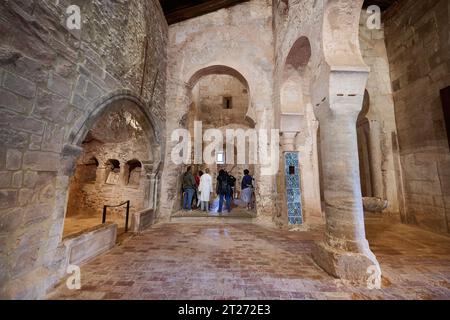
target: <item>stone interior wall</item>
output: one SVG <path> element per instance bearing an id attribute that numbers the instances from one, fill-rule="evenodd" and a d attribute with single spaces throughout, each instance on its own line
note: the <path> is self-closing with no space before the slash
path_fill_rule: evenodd
<path id="1" fill-rule="evenodd" d="M 82 0 L 66 1 L 41 0 L 37 1 L 12 0 L 0 2 L 0 126 L 0 271 L 0 298 L 31 298 L 42 297 L 47 289 L 57 280 L 56 271 L 64 259 L 64 253 L 58 250 L 62 235 L 69 178 L 62 171 L 61 155 L 63 144 L 70 143 L 69 136 L 75 123 L 81 123 L 90 118 L 105 96 L 113 96 L 115 92 L 126 89 L 142 99 L 160 127 L 159 134 L 164 138 L 167 25 L 158 1 L 86 1 Z M 73 4 L 80 5 L 82 17 L 82 27 L 80 31 L 69 31 L 66 27 L 66 8 Z M 147 68 L 144 68 L 144 43 L 148 44 Z M 141 83 L 145 83 L 140 96 Z"/>
<path id="2" fill-rule="evenodd" d="M 117 205 L 129 200 L 131 201 L 130 206 L 130 212 L 134 213 L 144 209 L 145 206 L 146 192 L 145 180 L 140 171 L 138 185 L 129 185 L 121 182 L 113 183 L 108 183 L 100 178 L 105 170 L 100 169 L 96 176 L 97 180 L 90 182 L 83 181 L 85 174 L 83 171 L 84 164 L 80 162 L 77 167 L 76 172 L 71 183 L 69 194 L 69 200 L 67 210 L 67 217 L 75 217 L 79 216 L 86 217 L 101 217 L 104 205 Z M 120 212 L 124 211 L 124 206 L 120 209 L 109 208 L 107 212 Z M 121 171 L 118 175 L 122 175 L 126 162 L 121 164 Z"/>
<path id="3" fill-rule="evenodd" d="M 418 1 L 405 0 L 388 10 L 384 17 L 387 53 L 389 58 L 397 128 L 403 180 L 404 198 L 406 206 L 406 221 L 433 231 L 447 233 L 450 229 L 450 156 L 440 96 L 440 90 L 450 85 L 450 33 L 449 26 L 450 2 L 446 0 Z"/>
<path id="4" fill-rule="evenodd" d="M 229 75 L 210 75 L 200 79 L 193 90 L 193 101 L 196 108 L 196 121 L 202 121 L 205 129 L 210 128 L 218 128 L 231 124 L 240 124 L 248 127 L 249 124 L 246 118 L 249 106 L 249 101 L 248 90 L 244 84 L 234 77 Z M 223 98 L 232 97 L 232 109 L 225 109 Z"/>

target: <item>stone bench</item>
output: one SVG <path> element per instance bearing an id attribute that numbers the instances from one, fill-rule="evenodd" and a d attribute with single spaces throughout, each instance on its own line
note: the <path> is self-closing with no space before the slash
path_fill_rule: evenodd
<path id="1" fill-rule="evenodd" d="M 146 209 L 132 214 L 131 217 L 131 226 L 130 230 L 134 233 L 138 233 L 143 231 L 149 227 L 154 224 L 155 218 L 154 210 L 152 209 Z"/>
<path id="2" fill-rule="evenodd" d="M 65 250 L 67 259 L 66 261 L 67 265 L 80 265 L 97 256 L 111 249 L 115 246 L 117 237 L 117 224 L 113 223 L 105 223 L 107 224 L 100 225 L 69 236 L 64 239 L 61 245 Z"/>

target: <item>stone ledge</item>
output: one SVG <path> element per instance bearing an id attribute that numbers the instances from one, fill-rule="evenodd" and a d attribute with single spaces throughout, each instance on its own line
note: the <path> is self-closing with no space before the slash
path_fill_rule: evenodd
<path id="1" fill-rule="evenodd" d="M 131 231 L 135 233 L 138 233 L 143 231 L 155 223 L 155 214 L 153 209 L 146 209 L 139 212 L 133 213 L 131 217 Z"/>
<path id="2" fill-rule="evenodd" d="M 106 223 L 78 233 L 73 234 L 63 239 L 61 246 L 65 247 L 66 257 L 66 267 L 71 264 L 79 265 L 113 248 L 116 244 L 117 232 L 117 224 L 111 223 Z"/>

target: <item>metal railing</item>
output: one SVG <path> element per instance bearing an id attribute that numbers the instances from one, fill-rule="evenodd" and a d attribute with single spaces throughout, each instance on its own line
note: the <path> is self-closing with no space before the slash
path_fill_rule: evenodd
<path id="1" fill-rule="evenodd" d="M 106 224 L 107 209 L 110 208 L 115 208 L 120 207 L 126 205 L 126 215 L 125 228 L 125 232 L 128 232 L 129 222 L 130 204 L 130 200 L 127 201 L 121 204 L 113 206 L 111 205 L 105 205 L 103 209 L 103 213 L 102 224 Z"/>

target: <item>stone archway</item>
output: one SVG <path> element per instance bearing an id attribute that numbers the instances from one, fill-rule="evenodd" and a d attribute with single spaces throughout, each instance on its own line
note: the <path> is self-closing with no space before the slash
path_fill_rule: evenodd
<path id="1" fill-rule="evenodd" d="M 144 171 L 141 175 L 141 188 L 138 196 L 141 203 L 136 209 L 146 209 L 152 207 L 154 200 L 151 194 L 158 191 L 158 179 L 151 179 L 159 174 L 159 165 L 162 159 L 158 130 L 159 126 L 149 114 L 145 105 L 136 95 L 126 90 L 122 90 L 113 94 L 107 95 L 91 105 L 88 112 L 73 128 L 64 145 L 61 160 L 62 166 L 58 174 L 58 180 L 57 197 L 54 226 L 52 227 L 59 235 L 61 241 L 63 235 L 64 223 L 67 212 L 67 206 L 69 198 L 69 187 L 71 178 L 75 173 L 78 165 L 83 163 L 83 157 L 90 159 L 91 155 L 84 152 L 86 147 L 85 143 L 91 138 L 95 139 L 91 132 L 95 125 L 107 114 L 117 112 L 121 109 L 122 104 L 126 105 L 126 109 L 130 118 L 138 117 L 143 136 L 149 141 L 148 146 L 139 156 Z M 135 155 L 131 154 L 116 158 L 101 148 L 96 157 L 99 164 L 96 174 L 96 180 L 90 183 L 96 188 L 107 183 L 106 168 L 108 163 L 112 163 L 111 159 L 116 161 L 120 176 L 115 187 L 119 188 L 123 179 L 125 186 L 125 177 L 121 174 L 127 166 L 128 161 L 135 159 Z M 60 248 L 67 256 L 58 262 L 63 264 L 59 268 L 64 268 L 70 261 L 71 246 L 77 241 L 72 239 L 70 243 L 60 242 Z M 100 224 L 101 218 L 96 220 Z M 62 269 L 57 272 L 65 272 Z M 97 234 L 102 232 L 97 230 Z"/>
<path id="2" fill-rule="evenodd" d="M 280 127 L 282 136 L 281 141 L 283 155 L 280 160 L 280 164 L 283 174 L 278 177 L 278 184 L 282 193 L 280 197 L 282 201 L 280 217 L 284 217 L 282 223 L 292 226 L 321 222 L 321 214 L 320 191 L 317 136 L 318 124 L 313 111 L 311 99 L 311 87 L 312 83 L 311 60 L 312 51 L 309 39 L 305 36 L 300 36 L 294 43 L 285 59 L 284 67 L 280 89 L 280 108 L 281 120 Z"/>
<path id="3" fill-rule="evenodd" d="M 71 180 L 66 214 L 65 235 L 78 231 L 86 230 L 101 223 L 103 205 L 115 205 L 130 200 L 130 209 L 132 215 L 147 208 L 150 199 L 154 199 L 151 193 L 158 189 L 152 183 L 143 168 L 142 162 L 146 164 L 146 170 L 152 170 L 160 161 L 158 136 L 155 131 L 153 119 L 149 116 L 143 103 L 136 97 L 130 94 L 120 94 L 107 97 L 92 111 L 87 119 L 82 119 L 72 132 L 71 137 L 75 144 L 71 147 L 79 152 L 77 163 L 75 171 Z M 85 181 L 83 168 L 85 160 L 93 157 L 100 159 L 95 181 Z M 119 226 L 123 224 L 116 219 Z M 119 218 L 123 214 L 118 214 Z"/>
<path id="4" fill-rule="evenodd" d="M 180 119 L 172 129 L 175 130 L 181 128 L 190 129 L 193 134 L 192 124 L 195 119 L 191 111 L 197 107 L 193 103 L 195 99 L 193 90 L 201 80 L 210 77 L 227 77 L 234 80 L 238 83 L 242 90 L 245 90 L 246 101 L 241 101 L 240 105 L 245 105 L 245 109 L 242 114 L 242 118 L 239 123 L 245 127 L 255 127 L 256 121 L 252 100 L 252 96 L 251 87 L 242 73 L 232 67 L 225 65 L 215 65 L 215 64 L 191 72 L 183 86 L 183 90 L 179 90 L 179 97 L 176 101 L 183 101 L 183 107 L 176 117 Z M 165 188 L 162 192 L 162 203 L 166 204 L 158 219 L 164 220 L 169 219 L 173 214 L 178 213 L 181 208 L 181 176 L 185 166 L 181 165 L 176 165 L 168 158 L 166 163 L 164 172 Z M 171 151 L 180 140 L 168 142 L 168 147 L 169 157 Z M 224 126 L 216 123 L 212 126 Z"/>
<path id="5" fill-rule="evenodd" d="M 254 126 L 256 122 L 254 115 L 252 103 L 252 95 L 250 86 L 246 78 L 240 72 L 233 68 L 228 66 L 222 65 L 213 65 L 201 69 L 195 72 L 189 79 L 186 86 L 187 88 L 190 101 L 192 102 L 192 91 L 197 84 L 201 78 L 207 77 L 213 75 L 226 75 L 232 77 L 236 79 L 244 86 L 247 91 L 248 100 L 246 118 L 250 123 Z"/>
<path id="6" fill-rule="evenodd" d="M 225 145 L 226 140 L 226 128 L 233 130 L 241 129 L 245 131 L 255 127 L 255 121 L 252 117 L 252 102 L 249 84 L 243 75 L 235 69 L 224 65 L 214 65 L 196 71 L 190 78 L 186 85 L 187 107 L 181 126 L 189 130 L 191 139 L 198 137 L 202 138 L 203 134 L 209 129 L 214 129 L 220 131 Z M 197 159 L 199 154 L 194 151 L 201 148 L 200 158 L 208 143 L 201 141 L 194 142 L 191 159 L 193 159 L 193 165 L 194 173 L 201 170 L 208 168 L 213 178 L 217 175 L 217 171 L 218 165 L 213 165 L 205 163 L 205 159 Z M 181 193 L 176 193 L 172 213 L 177 213 L 181 208 Z M 238 177 L 237 167 L 243 169 L 244 163 L 237 166 L 227 163 L 228 168 Z M 179 179 L 176 190 L 181 190 L 181 185 Z M 201 128 L 194 126 L 201 124 Z M 255 168 L 249 164 L 249 168 Z M 255 170 L 251 170 L 253 175 Z"/>

